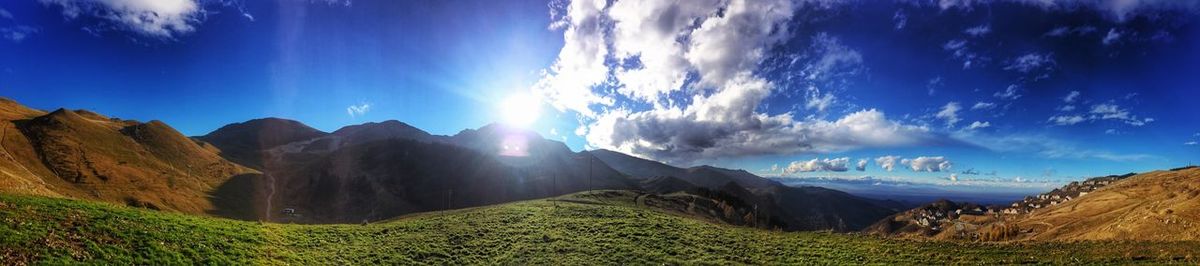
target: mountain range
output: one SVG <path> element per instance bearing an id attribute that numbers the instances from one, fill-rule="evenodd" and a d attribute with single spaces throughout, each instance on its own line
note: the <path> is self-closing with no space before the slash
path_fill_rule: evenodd
<path id="1" fill-rule="evenodd" d="M 790 187 L 745 171 L 706 166 L 681 168 L 609 150 L 573 152 L 564 144 L 521 129 L 493 124 L 447 136 L 430 134 L 416 127 L 395 120 L 348 126 L 330 133 L 314 129 L 298 121 L 276 118 L 265 118 L 227 125 L 202 136 L 188 138 L 161 121 L 140 122 L 107 117 L 90 111 L 61 109 L 49 112 L 28 108 L 8 99 L 0 100 L 3 159 L 0 164 L 0 192 L 30 194 L 101 201 L 146 208 L 238 219 L 296 223 L 354 223 L 388 219 L 412 213 L 452 209 L 550 197 L 589 190 L 637 190 L 663 195 L 686 195 L 714 202 L 710 208 L 687 208 L 734 223 L 787 230 L 857 231 L 899 210 L 894 205 L 819 187 Z"/>

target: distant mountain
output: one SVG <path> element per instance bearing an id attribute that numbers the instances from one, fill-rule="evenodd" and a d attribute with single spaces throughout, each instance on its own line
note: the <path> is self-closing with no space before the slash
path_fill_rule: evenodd
<path id="1" fill-rule="evenodd" d="M 863 231 L 873 234 L 910 238 L 967 239 L 990 241 L 1035 240 L 1073 241 L 1082 240 L 1114 240 L 1193 241 L 1200 240 L 1200 168 L 1186 167 L 1169 170 L 1127 175 L 1098 177 L 1078 182 L 1004 206 L 991 206 L 987 209 L 977 205 L 942 201 L 901 213 L 883 220 Z"/>
<path id="2" fill-rule="evenodd" d="M 212 146 L 191 140 L 160 121 L 141 122 L 109 118 L 89 111 L 60 109 L 47 113 L 22 106 L 10 100 L 2 99 L 0 103 L 0 128 L 3 134 L 0 139 L 0 191 L 5 192 L 88 199 L 148 208 L 203 214 L 214 208 L 218 200 L 208 193 L 231 179 L 255 174 L 255 171 L 223 159 Z"/>
<path id="3" fill-rule="evenodd" d="M 619 171 L 635 178 L 640 179 L 652 189 L 658 189 L 660 193 L 665 193 L 664 188 L 677 189 L 683 186 L 679 182 L 686 182 L 695 186 L 685 191 L 711 197 L 721 197 L 713 194 L 729 195 L 739 200 L 749 208 L 756 208 L 765 216 L 774 217 L 783 224 L 783 229 L 792 230 L 833 230 L 844 231 L 861 229 L 898 210 L 874 200 L 862 198 L 838 191 L 817 187 L 790 187 L 775 181 L 763 178 L 742 170 L 733 170 L 709 166 L 699 166 L 685 169 L 608 150 L 588 151 Z"/>

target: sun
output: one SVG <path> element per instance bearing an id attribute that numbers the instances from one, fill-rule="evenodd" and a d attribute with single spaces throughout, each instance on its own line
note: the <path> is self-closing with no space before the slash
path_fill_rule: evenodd
<path id="1" fill-rule="evenodd" d="M 500 106 L 504 121 L 502 122 L 512 127 L 526 128 L 533 124 L 540 116 L 541 106 L 541 102 L 537 99 L 529 95 L 523 94 L 518 94 L 510 96 L 503 101 Z"/>

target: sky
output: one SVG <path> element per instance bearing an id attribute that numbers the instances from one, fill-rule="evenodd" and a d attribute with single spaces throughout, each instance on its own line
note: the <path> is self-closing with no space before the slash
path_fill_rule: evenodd
<path id="1" fill-rule="evenodd" d="M 1200 73 L 1200 1 L 1136 0 L 859 1 L 818 0 L 406 1 L 324 0 L 26 0 L 0 2 L 0 95 L 39 109 L 87 109 L 130 120 L 162 120 L 188 135 L 202 135 L 226 124 L 267 116 L 294 119 L 325 131 L 372 121 L 399 120 L 441 135 L 500 121 L 529 121 L 528 128 L 578 150 L 609 149 L 681 166 L 706 164 L 742 169 L 781 180 L 841 180 L 848 184 L 893 185 L 918 184 L 947 191 L 1041 191 L 1087 177 L 1155 170 L 1200 163 Z"/>

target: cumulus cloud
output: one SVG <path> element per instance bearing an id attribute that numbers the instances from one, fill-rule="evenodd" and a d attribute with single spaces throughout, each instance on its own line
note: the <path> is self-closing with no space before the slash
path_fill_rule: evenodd
<path id="1" fill-rule="evenodd" d="M 907 165 L 912 171 L 923 172 L 937 172 L 949 170 L 951 166 L 951 162 L 944 157 L 940 156 L 934 157 L 928 157 L 923 156 L 912 159 L 903 159 L 900 164 Z"/>
<path id="2" fill-rule="evenodd" d="M 924 128 L 901 124 L 887 119 L 881 111 L 865 110 L 853 113 L 835 121 L 815 119 L 795 120 L 788 114 L 773 116 L 751 112 L 753 106 L 728 111 L 722 106 L 709 106 L 705 103 L 700 103 L 698 108 L 658 110 L 640 112 L 616 111 L 605 114 L 589 127 L 587 138 L 589 145 L 672 162 L 686 162 L 696 159 L 768 154 L 821 153 L 834 152 L 871 147 L 893 147 L 935 142 L 935 137 Z"/>
<path id="3" fill-rule="evenodd" d="M 786 25 L 800 2 L 788 0 L 674 1 L 638 0 L 576 1 L 565 7 L 565 16 L 558 17 L 553 26 L 564 30 L 564 45 L 553 65 L 545 71 L 533 89 L 560 111 L 575 111 L 583 125 L 580 130 L 589 147 L 611 149 L 647 158 L 685 164 L 694 160 L 749 155 L 833 152 L 870 147 L 906 146 L 944 140 L 944 136 L 931 133 L 926 128 L 904 124 L 888 119 L 881 110 L 864 109 L 833 120 L 811 116 L 796 118 L 792 112 L 769 114 L 762 111 L 763 100 L 781 88 L 760 76 L 768 51 L 790 36 Z M 843 73 L 858 71 L 863 55 L 842 45 L 833 36 L 818 33 L 812 37 L 811 56 L 790 57 L 796 71 L 783 86 L 801 83 L 806 94 L 805 110 L 822 111 L 837 103 L 832 89 L 821 85 L 837 83 Z"/>
<path id="4" fill-rule="evenodd" d="M 349 116 L 354 117 L 362 116 L 363 115 L 370 111 L 371 105 L 368 103 L 363 103 L 358 105 L 352 105 L 346 108 L 346 110 Z"/>
<path id="5" fill-rule="evenodd" d="M 948 128 L 949 127 L 954 127 L 955 124 L 961 120 L 958 116 L 957 112 L 962 109 L 958 102 L 949 102 L 941 108 L 939 112 L 935 114 L 935 117 L 944 120 Z"/>
<path id="6" fill-rule="evenodd" d="M 70 20 L 82 17 L 94 18 L 104 20 L 111 26 L 137 33 L 144 36 L 162 38 L 171 38 L 194 31 L 196 25 L 202 18 L 200 5 L 194 0 L 39 0 L 42 4 L 60 7 L 63 16 Z"/>
<path id="7" fill-rule="evenodd" d="M 953 173 L 949 175 L 948 179 L 953 182 L 958 182 L 958 175 Z"/>
<path id="8" fill-rule="evenodd" d="M 792 174 L 802 172 L 844 172 L 848 170 L 849 158 L 843 157 L 844 158 L 821 159 L 814 158 L 814 159 L 807 161 L 795 161 L 790 163 L 784 170 L 785 173 Z"/>
<path id="9" fill-rule="evenodd" d="M 880 166 L 883 169 L 889 172 L 893 171 L 898 161 L 899 163 L 900 157 L 898 156 L 882 156 L 875 159 L 876 164 Z"/>
<path id="10" fill-rule="evenodd" d="M 857 162 L 855 169 L 858 171 L 865 171 L 869 160 L 867 159 L 859 159 Z"/>

